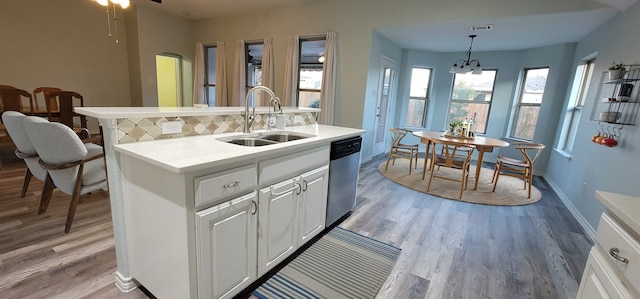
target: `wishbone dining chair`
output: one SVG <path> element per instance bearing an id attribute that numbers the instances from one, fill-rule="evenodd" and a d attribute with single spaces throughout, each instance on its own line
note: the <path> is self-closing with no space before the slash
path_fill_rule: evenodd
<path id="1" fill-rule="evenodd" d="M 430 174 L 427 189 L 429 191 L 433 177 L 453 181 L 460 181 L 459 197 L 461 200 L 462 196 L 463 190 L 467 189 L 471 161 L 475 147 L 468 145 L 460 145 L 454 142 L 439 140 L 432 140 L 431 153 Z M 442 167 L 460 170 L 462 172 L 459 180 L 453 177 L 444 175 L 437 173 Z M 438 145 L 442 148 L 439 154 L 437 149 Z"/>
<path id="2" fill-rule="evenodd" d="M 392 141 L 387 160 L 385 170 L 388 169 L 389 163 L 393 159 L 392 165 L 394 165 L 396 158 L 403 158 L 409 160 L 409 174 L 411 174 L 413 167 L 417 168 L 418 160 L 418 144 L 403 144 L 402 141 L 405 136 L 412 131 L 406 129 L 400 128 L 391 128 Z M 415 165 L 413 164 L 415 159 Z"/>
<path id="3" fill-rule="evenodd" d="M 495 192 L 498 180 L 501 175 L 514 177 L 523 179 L 524 183 L 524 189 L 528 189 L 528 198 L 531 198 L 531 189 L 533 174 L 533 169 L 535 161 L 537 160 L 545 146 L 544 144 L 524 142 L 512 142 L 513 147 L 520 151 L 523 157 L 523 160 L 506 157 L 499 155 L 497 160 L 492 179 L 493 187 L 493 192 Z"/>

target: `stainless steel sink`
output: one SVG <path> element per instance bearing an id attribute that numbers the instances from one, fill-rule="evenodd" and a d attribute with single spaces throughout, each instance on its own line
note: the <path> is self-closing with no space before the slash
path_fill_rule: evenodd
<path id="1" fill-rule="evenodd" d="M 257 146 L 261 146 L 279 143 L 271 140 L 262 139 L 258 138 L 244 137 L 246 138 L 238 138 L 232 139 L 226 142 L 239 145 L 246 146 L 250 146 L 254 147 Z"/>
<path id="2" fill-rule="evenodd" d="M 304 136 L 299 134 L 283 132 L 276 132 L 278 133 L 274 133 L 268 134 L 262 137 L 260 137 L 261 139 L 270 140 L 278 142 L 285 142 L 307 138 L 310 136 Z"/>
<path id="3" fill-rule="evenodd" d="M 238 135 L 230 137 L 219 138 L 218 140 L 229 143 L 244 146 L 251 146 L 251 147 L 268 145 L 303 139 L 305 138 L 314 137 L 314 135 L 307 134 L 303 133 L 283 131 L 278 131 L 276 132 L 252 133 L 248 134 Z"/>

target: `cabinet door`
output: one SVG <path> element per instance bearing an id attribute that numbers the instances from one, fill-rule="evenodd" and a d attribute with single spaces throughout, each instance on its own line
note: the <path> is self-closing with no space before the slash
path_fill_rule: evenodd
<path id="1" fill-rule="evenodd" d="M 301 191 L 300 185 L 292 178 L 282 182 L 260 190 L 259 193 L 259 209 L 258 213 L 259 217 L 258 242 L 258 275 L 262 275 L 272 268 L 291 254 L 297 249 L 296 245 L 297 227 L 297 198 Z"/>
<path id="2" fill-rule="evenodd" d="M 256 279 L 257 229 L 257 209 L 256 192 L 252 193 L 196 213 L 198 292 L 198 298 L 229 298 L 241 291 Z"/>
<path id="3" fill-rule="evenodd" d="M 583 275 L 577 296 L 578 299 L 615 298 L 632 298 L 628 290 L 624 287 L 600 252 L 598 248 L 593 247 L 590 253 Z"/>
<path id="4" fill-rule="evenodd" d="M 325 228 L 326 208 L 327 201 L 328 179 L 328 165 L 303 174 L 298 178 L 303 192 L 301 194 L 299 198 L 299 203 L 300 209 L 298 222 L 299 226 L 298 241 L 298 247 L 310 240 Z"/>

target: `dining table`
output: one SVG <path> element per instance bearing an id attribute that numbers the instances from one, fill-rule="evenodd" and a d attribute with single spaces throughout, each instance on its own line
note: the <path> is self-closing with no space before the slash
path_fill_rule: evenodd
<path id="1" fill-rule="evenodd" d="M 444 132 L 426 131 L 413 131 L 412 134 L 420 139 L 421 143 L 426 144 L 426 155 L 424 161 L 423 179 L 426 171 L 428 156 L 431 144 L 434 141 L 445 141 L 455 143 L 456 145 L 467 146 L 473 146 L 478 152 L 475 174 L 474 190 L 477 190 L 480 172 L 482 167 L 483 157 L 485 152 L 493 152 L 494 147 L 508 147 L 509 143 L 502 140 L 481 136 L 477 136 L 466 138 L 451 136 L 445 136 Z"/>

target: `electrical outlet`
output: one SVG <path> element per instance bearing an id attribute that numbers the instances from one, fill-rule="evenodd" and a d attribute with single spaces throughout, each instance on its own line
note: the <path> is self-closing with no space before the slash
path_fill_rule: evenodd
<path id="1" fill-rule="evenodd" d="M 165 121 L 161 123 L 162 134 L 174 134 L 181 133 L 182 131 L 182 122 L 179 120 L 175 120 L 173 121 Z"/>

